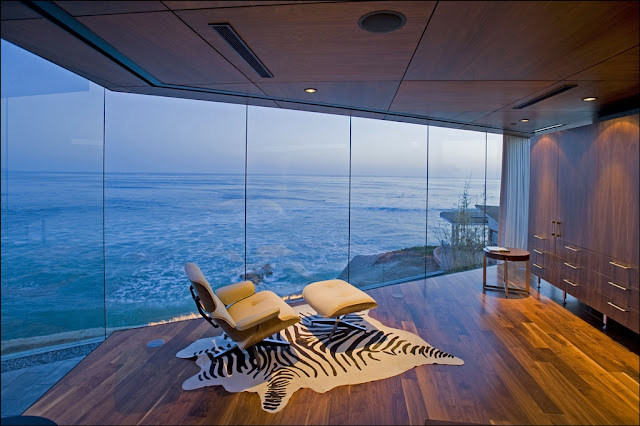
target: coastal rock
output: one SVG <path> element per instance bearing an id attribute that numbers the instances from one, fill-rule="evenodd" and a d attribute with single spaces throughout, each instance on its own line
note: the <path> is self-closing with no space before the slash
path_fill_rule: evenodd
<path id="1" fill-rule="evenodd" d="M 252 271 L 249 271 L 245 274 L 241 274 L 241 279 L 251 281 L 255 284 L 258 284 L 262 282 L 266 276 L 269 276 L 273 274 L 272 266 L 267 263 L 261 267 Z"/>
<path id="2" fill-rule="evenodd" d="M 427 264 L 427 272 L 440 270 L 438 265 L 430 254 L 426 255 L 419 250 L 411 248 L 396 251 L 370 255 L 357 255 L 353 257 L 347 266 L 338 277 L 338 279 L 347 280 L 347 273 L 349 282 L 356 287 L 362 287 L 406 278 L 423 276 L 425 271 L 425 259 Z"/>

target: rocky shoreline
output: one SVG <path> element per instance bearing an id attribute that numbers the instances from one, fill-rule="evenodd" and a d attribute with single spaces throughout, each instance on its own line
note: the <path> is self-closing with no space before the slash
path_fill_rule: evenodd
<path id="1" fill-rule="evenodd" d="M 427 271 L 435 271 L 442 270 L 433 255 L 434 246 L 414 247 L 372 255 L 355 255 L 337 278 L 347 280 L 356 287 L 360 287 L 392 281 L 404 278 L 424 275 L 426 265 Z"/>

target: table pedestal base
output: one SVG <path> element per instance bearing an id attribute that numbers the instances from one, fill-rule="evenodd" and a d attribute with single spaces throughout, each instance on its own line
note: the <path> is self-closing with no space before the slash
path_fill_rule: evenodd
<path id="1" fill-rule="evenodd" d="M 508 287 L 508 269 L 509 259 L 508 261 L 509 253 L 502 254 L 490 253 L 490 257 L 496 259 L 504 260 L 504 286 L 492 285 L 486 283 L 487 253 L 485 249 L 483 259 L 483 291 L 486 289 L 505 290 L 505 297 L 508 297 L 509 291 L 518 292 L 524 292 L 529 294 L 530 290 L 530 268 L 529 253 L 525 251 L 526 255 L 525 259 L 526 267 L 526 279 L 525 277 L 526 288 L 524 289 L 516 287 Z"/>

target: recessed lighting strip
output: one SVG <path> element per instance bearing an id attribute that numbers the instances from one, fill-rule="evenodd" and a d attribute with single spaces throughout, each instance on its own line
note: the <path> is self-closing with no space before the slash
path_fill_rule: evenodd
<path id="1" fill-rule="evenodd" d="M 209 24 L 209 27 L 216 31 L 229 45 L 236 53 L 244 59 L 247 63 L 260 77 L 267 78 L 273 78 L 272 74 L 262 62 L 237 33 L 230 24 L 226 23 L 220 24 Z"/>
<path id="2" fill-rule="evenodd" d="M 557 95 L 578 86 L 574 84 L 575 85 L 564 85 L 528 101 L 513 107 L 513 109 L 522 109 L 542 101 L 551 97 Z"/>
<path id="3" fill-rule="evenodd" d="M 534 133 L 559 127 L 566 125 L 564 124 L 558 124 L 554 125 L 539 129 L 533 131 Z"/>

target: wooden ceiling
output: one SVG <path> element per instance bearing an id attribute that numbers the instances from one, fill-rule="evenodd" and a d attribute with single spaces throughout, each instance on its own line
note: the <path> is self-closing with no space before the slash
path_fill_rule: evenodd
<path id="1" fill-rule="evenodd" d="M 519 2 L 489 1 L 158 1 L 67 1 L 43 2 L 46 12 L 60 11 L 53 19 L 19 1 L 1 2 L 1 37 L 111 90 L 325 112 L 463 128 L 530 135 L 533 130 L 561 123 L 567 128 L 587 124 L 604 115 L 638 107 L 640 73 L 639 24 L 639 1 L 543 1 Z M 229 23 L 274 76 L 263 79 L 208 25 L 214 23 Z M 395 31 L 382 34 L 367 33 L 358 26 L 359 17 L 376 10 L 392 10 L 406 15 L 406 25 Z M 513 107 L 567 84 L 577 87 L 520 110 Z M 134 66 L 132 70 L 100 52 L 101 45 L 115 50 Z M 101 39 L 98 49 L 86 42 L 87 36 Z M 599 97 L 594 103 L 581 101 L 586 95 Z M 303 91 L 308 87 L 319 89 L 314 95 Z"/>

